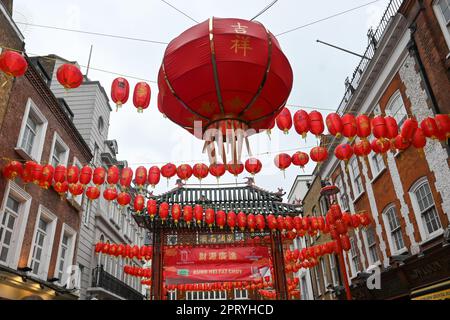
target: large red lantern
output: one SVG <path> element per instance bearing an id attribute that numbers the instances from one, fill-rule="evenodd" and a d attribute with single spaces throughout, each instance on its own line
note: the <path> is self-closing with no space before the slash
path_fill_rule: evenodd
<path id="1" fill-rule="evenodd" d="M 86 191 L 86 196 L 87 196 L 89 200 L 94 201 L 92 200 L 97 200 L 100 196 L 100 192 L 99 188 L 95 186 L 90 186 L 92 187 L 88 187 Z"/>
<path id="2" fill-rule="evenodd" d="M 159 208 L 159 215 L 161 219 L 163 224 L 167 219 L 169 215 L 169 204 L 165 202 L 163 204 L 162 202 Z"/>
<path id="3" fill-rule="evenodd" d="M 357 136 L 362 139 L 366 139 L 368 137 L 372 134 L 371 123 L 370 118 L 366 115 L 359 115 L 356 119 L 357 132 Z"/>
<path id="4" fill-rule="evenodd" d="M 403 151 L 409 148 L 411 144 L 411 142 L 407 140 L 400 135 L 399 135 L 395 138 L 394 143 L 394 145 L 397 150 L 399 150 Z"/>
<path id="5" fill-rule="evenodd" d="M 285 105 L 292 88 L 293 74 L 289 63 L 282 51 L 276 38 L 260 23 L 239 19 L 228 19 L 212 18 L 187 30 L 168 45 L 159 74 L 158 83 L 161 96 L 161 109 L 167 117 L 193 134 L 194 122 L 199 122 L 203 131 L 206 132 L 210 129 L 219 130 L 225 139 L 215 139 L 217 144 L 226 140 L 226 132 L 251 129 L 257 130 L 266 130 Z M 202 134 L 201 138 L 207 140 L 208 145 L 214 145 L 212 140 Z M 233 156 L 228 158 L 240 161 L 236 156 L 237 150 L 233 148 Z M 216 148 L 207 148 L 210 155 L 216 154 Z M 245 139 L 244 135 L 232 134 L 240 141 Z M 219 145 L 219 151 L 223 147 Z"/>
<path id="6" fill-rule="evenodd" d="M 326 118 L 326 123 L 329 133 L 334 136 L 338 138 L 340 138 L 342 134 L 343 126 L 343 124 L 340 116 L 336 113 L 330 113 Z"/>
<path id="7" fill-rule="evenodd" d="M 181 164 L 177 169 L 177 175 L 181 180 L 186 181 L 190 179 L 193 173 L 193 170 L 191 166 L 187 164 Z"/>
<path id="8" fill-rule="evenodd" d="M 437 137 L 439 134 L 439 132 L 437 124 L 435 119 L 433 118 L 428 117 L 421 122 L 420 127 L 422 130 L 424 135 L 429 138 L 432 139 L 437 139 Z"/>
<path id="9" fill-rule="evenodd" d="M 54 169 L 53 166 L 48 164 L 43 167 L 40 183 L 40 186 L 44 188 L 44 189 L 48 189 L 51 186 L 53 178 L 54 173 Z"/>
<path id="10" fill-rule="evenodd" d="M 354 153 L 353 148 L 348 144 L 340 144 L 335 150 L 335 155 L 339 160 L 347 162 L 351 159 Z"/>
<path id="11" fill-rule="evenodd" d="M 147 202 L 147 213 L 150 217 L 152 221 L 153 220 L 157 213 L 157 201 L 153 199 L 149 199 Z"/>
<path id="12" fill-rule="evenodd" d="M 4 72 L 7 76 L 12 77 L 18 77 L 23 76 L 26 72 L 28 68 L 28 64 L 25 58 L 19 53 L 14 51 L 6 50 L 0 56 L 0 70 Z"/>
<path id="13" fill-rule="evenodd" d="M 418 124 L 417 120 L 410 118 L 412 119 L 407 119 L 404 123 L 401 130 L 401 134 L 406 140 L 410 141 L 413 139 L 415 132 L 418 128 Z"/>
<path id="14" fill-rule="evenodd" d="M 24 166 L 21 174 L 21 178 L 24 183 L 27 184 L 32 182 L 32 173 L 33 169 L 36 164 L 36 162 L 32 161 L 27 161 Z M 64 179 L 61 182 L 65 181 L 65 167 L 62 168 L 64 168 L 63 175 Z"/>
<path id="15" fill-rule="evenodd" d="M 113 165 L 114 166 L 109 167 L 107 173 L 107 183 L 111 186 L 118 184 L 119 180 L 119 169 L 117 166 Z"/>
<path id="16" fill-rule="evenodd" d="M 284 172 L 285 170 L 291 166 L 292 162 L 292 157 L 287 154 L 284 153 L 277 155 L 274 160 L 275 166 Z"/>
<path id="17" fill-rule="evenodd" d="M 40 179 L 41 180 L 43 168 L 41 164 L 35 163 L 31 172 L 31 176 L 32 180 L 35 184 L 39 184 Z"/>
<path id="18" fill-rule="evenodd" d="M 131 198 L 130 194 L 126 193 L 127 192 L 123 192 L 119 194 L 117 198 L 117 202 L 120 206 L 124 207 L 130 204 L 131 202 Z"/>
<path id="19" fill-rule="evenodd" d="M 213 225 L 215 221 L 215 213 L 214 209 L 210 208 L 207 208 L 205 212 L 205 221 L 207 225 L 211 228 Z"/>
<path id="20" fill-rule="evenodd" d="M 14 180 L 16 177 L 21 176 L 22 176 L 23 168 L 22 164 L 20 162 L 16 161 L 12 160 L 14 161 L 10 161 L 2 170 L 4 177 L 10 180 Z"/>
<path id="21" fill-rule="evenodd" d="M 69 187 L 69 192 L 75 197 L 79 196 L 83 194 L 84 190 L 83 186 L 79 183 L 74 183 L 76 184 L 70 184 Z"/>
<path id="22" fill-rule="evenodd" d="M 388 116 L 389 117 L 385 117 L 386 127 L 386 138 L 390 139 L 391 140 L 395 139 L 399 133 L 399 130 L 397 122 L 395 119 L 395 118 Z"/>
<path id="23" fill-rule="evenodd" d="M 139 214 L 144 210 L 145 204 L 145 199 L 143 195 L 138 194 L 135 198 L 133 204 L 134 211 Z"/>
<path id="24" fill-rule="evenodd" d="M 54 190 L 62 197 L 66 194 L 69 188 L 69 185 L 67 181 L 62 182 L 64 183 L 55 183 L 53 186 Z"/>
<path id="25" fill-rule="evenodd" d="M 93 171 L 91 167 L 89 166 L 84 166 L 81 170 L 79 180 L 80 183 L 85 186 L 89 184 L 90 183 L 92 179 Z"/>
<path id="26" fill-rule="evenodd" d="M 262 232 L 264 231 L 266 224 L 265 218 L 264 215 L 260 214 L 259 214 L 257 215 L 256 216 L 256 226 L 258 230 L 259 228 L 260 232 Z"/>
<path id="27" fill-rule="evenodd" d="M 193 174 L 200 182 L 208 176 L 209 172 L 209 168 L 206 164 L 200 163 L 196 164 L 195 164 L 193 168 Z"/>
<path id="28" fill-rule="evenodd" d="M 106 177 L 106 170 L 102 167 L 96 167 L 93 174 L 93 180 L 94 184 L 98 186 L 102 185 L 105 181 Z"/>
<path id="29" fill-rule="evenodd" d="M 194 217 L 198 225 L 202 225 L 201 224 L 203 220 L 203 207 L 200 205 L 196 205 L 194 208 Z"/>
<path id="30" fill-rule="evenodd" d="M 270 214 L 272 215 L 267 216 L 267 224 L 269 228 L 271 231 L 275 231 L 276 230 L 278 226 L 277 219 L 274 215 Z"/>
<path id="31" fill-rule="evenodd" d="M 316 111 L 312 111 L 309 115 L 310 125 L 310 132 L 318 137 L 322 135 L 324 131 L 325 127 L 322 114 L 320 112 Z"/>
<path id="32" fill-rule="evenodd" d="M 316 147 L 311 150 L 310 155 L 311 160 L 315 162 L 320 163 L 325 162 L 328 157 L 328 152 L 326 148 L 324 147 Z"/>
<path id="33" fill-rule="evenodd" d="M 158 166 L 154 166 L 150 168 L 148 174 L 148 182 L 152 187 L 153 189 L 160 181 L 161 175 L 161 171 Z"/>
<path id="34" fill-rule="evenodd" d="M 450 116 L 447 114 L 436 114 L 435 119 L 437 126 L 439 134 L 438 135 L 439 140 L 444 141 L 450 137 Z"/>
<path id="35" fill-rule="evenodd" d="M 247 160 L 245 164 L 245 170 L 249 173 L 254 176 L 259 173 L 262 169 L 262 165 L 261 161 L 255 158 L 251 158 Z"/>
<path id="36" fill-rule="evenodd" d="M 234 176 L 237 177 L 241 174 L 243 173 L 244 169 L 244 165 L 241 163 L 229 163 L 227 166 L 227 171 Z"/>
<path id="37" fill-rule="evenodd" d="M 143 113 L 143 110 L 148 108 L 150 103 L 151 95 L 151 89 L 149 85 L 147 83 L 143 82 L 138 82 L 140 83 L 137 83 L 134 90 L 133 101 L 134 105 L 138 110 L 139 113 Z"/>
<path id="38" fill-rule="evenodd" d="M 247 225 L 251 232 L 254 232 L 256 228 L 256 218 L 254 214 L 248 214 L 247 219 Z"/>
<path id="39" fill-rule="evenodd" d="M 66 176 L 67 172 L 66 167 L 62 165 L 58 165 L 55 169 L 54 175 L 53 177 L 55 184 L 60 184 L 65 182 L 66 180 Z M 28 162 L 25 165 L 25 170 L 26 172 Z"/>
<path id="40" fill-rule="evenodd" d="M 371 124 L 373 132 L 373 135 L 378 139 L 382 139 L 386 137 L 387 131 L 385 118 L 382 116 L 378 116 L 373 119 Z"/>
<path id="41" fill-rule="evenodd" d="M 227 224 L 229 228 L 233 231 L 236 226 L 236 222 L 237 216 L 235 212 L 231 211 L 227 213 Z"/>
<path id="42" fill-rule="evenodd" d="M 242 232 L 243 231 L 244 231 L 247 225 L 247 215 L 243 212 L 239 212 L 237 216 L 237 222 L 238 226 Z"/>
<path id="43" fill-rule="evenodd" d="M 128 100 L 129 99 L 130 87 L 128 82 L 125 78 L 119 77 L 114 80 L 111 87 L 111 97 L 113 101 L 116 105 L 118 109 L 122 107 Z"/>
<path id="44" fill-rule="evenodd" d="M 412 145 L 417 149 L 422 150 L 426 145 L 427 141 L 422 129 L 421 128 L 417 128 L 419 129 L 416 129 L 412 139 Z"/>
<path id="45" fill-rule="evenodd" d="M 105 200 L 109 201 L 113 201 L 117 199 L 118 195 L 117 189 L 114 187 L 110 187 L 106 189 L 105 189 L 103 193 L 103 196 Z"/>
<path id="46" fill-rule="evenodd" d="M 355 144 L 353 148 L 354 152 L 355 155 L 359 157 L 364 157 L 368 156 L 371 152 L 372 151 L 370 142 L 364 139 L 365 140 L 361 140 Z"/>
<path id="47" fill-rule="evenodd" d="M 383 154 L 387 153 L 390 149 L 391 145 L 390 141 L 385 139 L 376 139 L 372 141 L 371 146 L 372 149 L 375 153 L 379 154 Z"/>
<path id="48" fill-rule="evenodd" d="M 83 80 L 83 76 L 79 68 L 76 66 L 72 64 L 63 64 L 58 68 L 57 73 L 57 79 L 62 86 L 66 89 L 73 89 L 77 88 L 82 84 Z"/>
<path id="49" fill-rule="evenodd" d="M 280 113 L 276 119 L 276 123 L 279 129 L 285 133 L 286 134 L 288 134 L 290 129 L 291 129 L 293 124 L 292 120 L 292 116 L 291 113 L 288 108 L 284 108 L 281 113 Z"/>
<path id="50" fill-rule="evenodd" d="M 216 214 L 216 225 L 220 227 L 220 229 L 223 229 L 226 224 L 227 217 L 225 212 L 221 210 L 218 210 Z"/>
<path id="51" fill-rule="evenodd" d="M 193 218 L 193 210 L 192 206 L 185 206 L 183 209 L 183 218 L 187 225 L 190 226 L 191 223 Z"/>
<path id="52" fill-rule="evenodd" d="M 170 163 L 168 163 L 161 168 L 161 175 L 168 180 L 175 176 L 177 172 L 177 168 L 174 164 Z"/>
<path id="53" fill-rule="evenodd" d="M 348 235 L 342 235 L 341 238 L 342 249 L 347 252 L 351 250 L 351 244 L 350 239 Z"/>
<path id="54" fill-rule="evenodd" d="M 209 171 L 212 176 L 216 177 L 217 181 L 225 174 L 226 170 L 226 168 L 224 164 L 220 163 L 214 163 L 216 164 L 211 164 L 209 168 Z"/>
<path id="55" fill-rule="evenodd" d="M 301 168 L 303 168 L 307 165 L 309 161 L 309 157 L 307 153 L 301 152 L 296 152 L 292 157 L 292 164 Z"/>
<path id="56" fill-rule="evenodd" d="M 80 171 L 78 167 L 74 165 L 67 167 L 67 180 L 69 184 L 74 184 L 78 182 L 79 180 L 79 175 Z"/>
<path id="57" fill-rule="evenodd" d="M 353 141 L 353 140 L 357 134 L 357 122 L 355 116 L 351 114 L 345 114 L 342 118 L 343 129 L 342 132 L 343 136 L 347 138 L 351 141 Z"/>
<path id="58" fill-rule="evenodd" d="M 171 209 L 172 219 L 174 220 L 175 224 L 179 224 L 178 223 L 181 217 L 181 206 L 178 204 L 173 204 Z"/>
<path id="59" fill-rule="evenodd" d="M 120 177 L 120 181 L 119 181 L 123 191 L 129 188 L 131 184 L 133 177 L 133 170 L 130 168 L 123 168 Z"/>
<path id="60" fill-rule="evenodd" d="M 309 116 L 307 112 L 303 110 L 299 110 L 294 114 L 294 118 L 293 120 L 295 129 L 298 134 L 302 136 L 303 139 L 306 139 L 307 135 L 307 134 L 310 130 L 310 121 Z"/>
<path id="61" fill-rule="evenodd" d="M 142 190 L 147 181 L 147 170 L 145 167 L 141 166 L 137 168 L 135 173 L 135 177 L 134 181 L 136 186 L 141 190 Z"/>

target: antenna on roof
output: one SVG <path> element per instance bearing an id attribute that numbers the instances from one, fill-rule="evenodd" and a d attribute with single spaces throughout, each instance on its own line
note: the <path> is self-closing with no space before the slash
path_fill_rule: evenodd
<path id="1" fill-rule="evenodd" d="M 85 76 L 87 79 L 89 71 L 90 67 L 91 59 L 92 57 L 93 45 L 91 45 L 90 50 L 88 63 Z"/>

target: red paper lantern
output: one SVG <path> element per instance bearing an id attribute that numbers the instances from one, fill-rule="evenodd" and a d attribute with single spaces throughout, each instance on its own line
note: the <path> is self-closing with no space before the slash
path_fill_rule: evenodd
<path id="1" fill-rule="evenodd" d="M 401 130 L 401 134 L 406 140 L 410 141 L 413 139 L 415 132 L 418 128 L 418 124 L 417 120 L 413 119 L 407 119 L 404 123 L 402 128 Z"/>
<path id="2" fill-rule="evenodd" d="M 177 169 L 177 177 L 184 181 L 190 180 L 188 179 L 191 178 L 193 173 L 193 170 L 191 166 L 187 164 L 181 164 Z"/>
<path id="3" fill-rule="evenodd" d="M 399 135 L 395 138 L 394 143 L 394 145 L 396 149 L 403 151 L 408 149 L 410 147 L 411 143 L 411 142 L 407 140 L 400 135 Z"/>
<path id="4" fill-rule="evenodd" d="M 353 148 L 354 152 L 355 155 L 359 157 L 364 157 L 368 156 L 371 152 L 372 150 L 370 142 L 366 140 L 361 140 L 355 144 Z"/>
<path id="5" fill-rule="evenodd" d="M 326 148 L 322 147 L 316 147 L 311 150 L 310 155 L 311 160 L 315 162 L 320 163 L 325 162 L 328 157 L 328 152 Z"/>
<path id="6" fill-rule="evenodd" d="M 241 231 L 244 231 L 247 225 L 247 217 L 245 213 L 244 212 L 240 212 L 237 216 L 238 227 L 239 227 Z"/>
<path id="7" fill-rule="evenodd" d="M 138 194 L 134 199 L 133 206 L 135 212 L 139 214 L 144 210 L 145 204 L 145 199 L 143 195 Z"/>
<path id="8" fill-rule="evenodd" d="M 106 177 L 106 170 L 102 167 L 96 167 L 93 174 L 93 183 L 98 186 L 102 185 L 105 181 Z"/>
<path id="9" fill-rule="evenodd" d="M 351 250 L 351 244 L 350 239 L 348 235 L 342 235 L 341 238 L 342 249 L 347 252 Z"/>
<path id="10" fill-rule="evenodd" d="M 67 167 L 67 177 L 66 177 L 69 184 L 74 184 L 78 182 L 79 180 L 79 175 L 80 171 L 78 167 L 74 165 Z"/>
<path id="11" fill-rule="evenodd" d="M 359 216 L 361 223 L 362 226 L 367 227 L 372 223 L 372 221 L 368 213 L 366 212 L 367 213 L 363 213 L 359 215 Z"/>
<path id="12" fill-rule="evenodd" d="M 399 133 L 399 130 L 397 122 L 393 117 L 387 116 L 389 117 L 385 117 L 386 127 L 386 138 L 390 139 L 392 140 L 396 138 Z"/>
<path id="13" fill-rule="evenodd" d="M 437 125 L 438 131 L 438 136 L 439 140 L 444 141 L 450 137 L 450 116 L 447 114 L 438 114 L 434 117 Z"/>
<path id="14" fill-rule="evenodd" d="M 24 166 L 23 170 L 22 171 L 21 178 L 25 184 L 31 183 L 33 181 L 32 176 L 32 172 L 36 163 L 37 162 L 31 161 L 27 161 Z M 65 167 L 62 168 L 64 168 L 63 174 L 64 180 L 63 178 L 62 182 L 65 181 Z"/>
<path id="15" fill-rule="evenodd" d="M 288 108 L 284 108 L 281 112 L 276 119 L 276 123 L 279 129 L 285 133 L 286 134 L 288 134 L 290 129 L 291 129 L 293 124 L 292 120 L 292 116 L 291 113 Z"/>
<path id="16" fill-rule="evenodd" d="M 252 129 L 258 130 L 266 130 L 285 104 L 292 88 L 293 78 L 292 70 L 277 41 L 262 24 L 240 19 L 227 19 L 213 18 L 189 29 L 171 42 L 166 49 L 158 79 L 159 90 L 161 94 L 161 110 L 171 120 L 192 133 L 195 121 L 201 122 L 202 130 L 216 129 L 221 130 L 226 137 L 225 127 L 232 131 Z M 216 150 L 209 150 L 210 154 Z"/>
<path id="17" fill-rule="evenodd" d="M 412 139 L 412 145 L 417 149 L 422 150 L 426 145 L 427 141 L 422 129 L 421 128 L 417 128 L 419 129 L 416 129 L 414 135 Z"/>
<path id="18" fill-rule="evenodd" d="M 21 163 L 17 161 L 11 161 L 2 169 L 3 175 L 6 179 L 13 180 L 17 177 L 20 176 L 22 176 L 23 171 L 23 167 Z"/>
<path id="19" fill-rule="evenodd" d="M 117 199 L 118 195 L 118 193 L 115 187 L 110 187 L 106 189 L 105 189 L 103 193 L 103 196 L 105 200 L 109 201 L 113 201 Z"/>
<path id="20" fill-rule="evenodd" d="M 215 221 L 215 213 L 214 209 L 208 208 L 205 212 L 205 221 L 209 228 L 210 226 L 210 229 L 213 225 Z"/>
<path id="21" fill-rule="evenodd" d="M 303 139 L 306 139 L 307 135 L 307 134 L 310 130 L 310 121 L 309 116 L 307 112 L 303 110 L 298 110 L 294 115 L 294 116 L 293 120 L 295 129 L 298 134 L 302 136 Z"/>
<path id="22" fill-rule="evenodd" d="M 40 183 L 40 186 L 46 189 L 47 189 L 51 186 L 53 179 L 54 174 L 54 170 L 53 166 L 48 164 L 43 167 Z"/>
<path id="23" fill-rule="evenodd" d="M 225 212 L 221 210 L 218 210 L 216 214 L 216 225 L 220 227 L 220 229 L 223 229 L 226 224 L 227 217 Z"/>
<path id="24" fill-rule="evenodd" d="M 141 191 L 147 181 L 147 170 L 145 167 L 141 166 L 136 169 L 134 183 Z"/>
<path id="25" fill-rule="evenodd" d="M 437 139 L 437 137 L 439 134 L 439 132 L 437 124 L 435 119 L 433 118 L 428 117 L 421 122 L 420 127 L 422 130 L 424 135 L 428 138 L 433 139 Z"/>
<path id="26" fill-rule="evenodd" d="M 163 223 L 167 220 L 169 213 L 169 204 L 165 202 L 163 204 L 162 202 L 159 208 L 159 215 Z"/>
<path id="27" fill-rule="evenodd" d="M 322 114 L 316 111 L 312 111 L 309 115 L 310 125 L 310 132 L 318 137 L 322 135 L 324 131 L 325 128 Z"/>
<path id="28" fill-rule="evenodd" d="M 40 179 L 41 180 L 43 168 L 41 164 L 35 163 L 31 172 L 31 176 L 32 180 L 35 184 L 39 184 Z"/>
<path id="29" fill-rule="evenodd" d="M 228 172 L 236 177 L 243 173 L 244 169 L 244 165 L 241 163 L 231 163 L 227 165 L 227 170 Z"/>
<path id="30" fill-rule="evenodd" d="M 334 136 L 338 138 L 340 138 L 342 134 L 343 126 L 343 124 L 340 116 L 336 113 L 330 113 L 326 118 L 326 123 L 329 133 Z"/>
<path id="31" fill-rule="evenodd" d="M 284 219 L 285 229 L 288 231 L 292 231 L 294 228 L 293 218 L 289 216 L 286 216 Z"/>
<path id="32" fill-rule="evenodd" d="M 129 194 L 125 192 L 121 192 L 118 196 L 117 198 L 117 202 L 120 206 L 124 207 L 130 204 L 131 202 L 131 198 L 130 194 Z"/>
<path id="33" fill-rule="evenodd" d="M 125 190 L 129 188 L 133 179 L 133 170 L 130 168 L 124 168 L 121 173 L 119 182 L 123 190 Z"/>
<path id="34" fill-rule="evenodd" d="M 92 178 L 93 172 L 92 168 L 88 166 L 84 166 L 81 170 L 79 180 L 80 183 L 85 186 L 89 184 L 91 182 Z"/>
<path id="35" fill-rule="evenodd" d="M 113 165 L 114 166 L 109 167 L 107 173 L 107 183 L 111 186 L 118 184 L 119 180 L 119 169 L 117 166 Z"/>
<path id="36" fill-rule="evenodd" d="M 342 132 L 343 136 L 347 138 L 351 141 L 353 141 L 353 140 L 357 134 L 357 124 L 355 116 L 351 114 L 345 114 L 342 118 L 343 129 Z"/>
<path id="37" fill-rule="evenodd" d="M 335 150 L 335 155 L 339 160 L 347 162 L 352 158 L 353 154 L 354 154 L 353 149 L 349 144 L 340 144 Z"/>
<path id="38" fill-rule="evenodd" d="M 192 206 L 185 206 L 183 209 L 183 218 L 185 222 L 186 222 L 189 227 L 191 223 L 193 218 L 193 210 Z"/>
<path id="39" fill-rule="evenodd" d="M 195 164 L 193 168 L 193 174 L 200 182 L 208 176 L 209 172 L 209 168 L 206 164 L 200 163 L 196 164 Z"/>
<path id="40" fill-rule="evenodd" d="M 111 97 L 113 101 L 116 105 L 118 109 L 122 107 L 128 100 L 129 99 L 130 87 L 128 82 L 125 78 L 119 77 L 114 80 L 111 87 Z"/>
<path id="41" fill-rule="evenodd" d="M 143 110 L 147 109 L 149 107 L 151 96 L 151 89 L 149 85 L 144 82 L 140 82 L 136 84 L 134 91 L 133 100 L 134 106 L 138 109 L 138 113 L 143 113 Z"/>
<path id="42" fill-rule="evenodd" d="M 225 174 L 226 170 L 225 165 L 221 163 L 217 163 L 215 164 L 211 164 L 209 168 L 209 171 L 212 176 L 216 177 L 219 182 L 220 177 L 221 177 Z"/>
<path id="43" fill-rule="evenodd" d="M 155 188 L 155 186 L 159 184 L 161 176 L 161 171 L 158 166 L 154 166 L 150 168 L 148 174 L 148 183 L 153 187 L 151 188 Z"/>
<path id="44" fill-rule="evenodd" d="M 84 190 L 83 186 L 79 183 L 74 183 L 76 184 L 70 184 L 69 187 L 69 192 L 75 197 L 79 196 L 83 194 Z"/>
<path id="45" fill-rule="evenodd" d="M 259 232 L 264 232 L 264 231 L 266 224 L 265 218 L 264 215 L 260 214 L 258 214 L 255 219 L 256 221 L 256 227 L 261 231 Z"/>
<path id="46" fill-rule="evenodd" d="M 147 213 L 150 217 L 152 221 L 153 220 L 157 213 L 157 201 L 153 199 L 149 199 L 147 202 Z"/>
<path id="47" fill-rule="evenodd" d="M 14 51 L 6 50 L 0 55 L 0 70 L 4 72 L 7 76 L 14 77 L 18 77 L 23 76 L 26 72 L 28 68 L 28 64 L 26 60 L 20 53 Z"/>
<path id="48" fill-rule="evenodd" d="M 237 216 L 235 212 L 231 211 L 227 213 L 227 224 L 229 228 L 233 231 L 236 226 L 237 221 L 236 223 Z"/>
<path id="49" fill-rule="evenodd" d="M 179 224 L 178 223 L 181 217 L 181 206 L 178 204 L 173 204 L 172 207 L 171 211 L 172 219 L 174 220 L 175 224 Z"/>
<path id="50" fill-rule="evenodd" d="M 63 64 L 58 68 L 57 73 L 57 79 L 62 86 L 66 89 L 73 89 L 77 88 L 82 84 L 83 80 L 83 76 L 81 72 L 78 67 L 72 64 Z"/>
<path id="51" fill-rule="evenodd" d="M 55 183 L 53 186 L 54 190 L 62 197 L 66 194 L 69 188 L 69 185 L 67 181 L 62 182 L 64 183 Z"/>
<path id="52" fill-rule="evenodd" d="M 198 225 L 202 225 L 201 224 L 203 220 L 203 207 L 200 205 L 196 205 L 194 208 L 194 217 Z"/>
<path id="53" fill-rule="evenodd" d="M 371 124 L 373 132 L 373 135 L 378 139 L 382 139 L 386 137 L 387 131 L 386 122 L 384 117 L 382 116 L 378 116 L 373 119 Z"/>
<path id="54" fill-rule="evenodd" d="M 355 215 L 357 214 L 351 216 L 351 225 L 353 228 L 357 228 L 361 225 L 361 221 L 359 217 L 359 215 Z"/>
<path id="55" fill-rule="evenodd" d="M 387 153 L 390 149 L 391 145 L 389 140 L 383 139 L 376 139 L 372 141 L 371 146 L 372 149 L 375 153 L 379 154 L 383 154 Z"/>
<path id="56" fill-rule="evenodd" d="M 277 155 L 274 160 L 275 166 L 281 170 L 282 171 L 284 171 L 291 166 L 292 162 L 292 160 L 290 156 L 287 154 L 284 153 Z"/>
<path id="57" fill-rule="evenodd" d="M 371 135 L 372 131 L 370 118 L 366 115 L 359 115 L 356 119 L 357 132 L 357 136 L 362 139 L 365 139 Z"/>
<path id="58" fill-rule="evenodd" d="M 296 152 L 292 157 L 292 164 L 296 166 L 301 166 L 299 167 L 303 168 L 307 165 L 309 161 L 309 157 L 307 153 L 301 152 Z"/>
<path id="59" fill-rule="evenodd" d="M 245 164 L 245 168 L 247 172 L 254 176 L 259 173 L 262 169 L 262 165 L 261 161 L 255 158 L 251 158 L 247 160 Z"/>
<path id="60" fill-rule="evenodd" d="M 55 169 L 54 176 L 53 178 L 55 183 L 58 184 L 64 183 L 66 180 L 66 175 L 67 171 L 65 166 L 61 165 L 58 165 Z M 27 169 L 27 161 L 26 165 L 25 170 Z"/>
<path id="61" fill-rule="evenodd" d="M 161 168 L 161 175 L 168 180 L 175 176 L 177 172 L 177 168 L 174 164 L 170 163 L 168 163 Z"/>
<path id="62" fill-rule="evenodd" d="M 254 214 L 248 214 L 247 219 L 247 225 L 250 230 L 252 233 L 255 232 L 256 226 L 256 218 Z"/>
<path id="63" fill-rule="evenodd" d="M 281 231 L 285 231 L 286 229 L 285 220 L 284 222 L 284 217 L 280 215 L 276 218 L 278 230 Z"/>
<path id="64" fill-rule="evenodd" d="M 94 201 L 92 200 L 97 200 L 100 196 L 100 192 L 99 188 L 95 186 L 90 186 L 92 187 L 88 187 L 86 191 L 86 196 L 87 196 L 89 200 Z"/>
<path id="65" fill-rule="evenodd" d="M 95 253 L 97 253 L 97 254 L 103 251 L 104 243 L 99 242 L 99 243 L 96 244 L 95 249 Z"/>

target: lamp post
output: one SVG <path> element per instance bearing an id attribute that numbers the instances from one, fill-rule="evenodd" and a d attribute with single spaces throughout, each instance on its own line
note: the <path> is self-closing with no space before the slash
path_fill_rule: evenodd
<path id="1" fill-rule="evenodd" d="M 347 276 L 347 272 L 345 263 L 341 239 L 341 235 L 340 234 L 336 240 L 338 255 L 340 274 L 341 272 L 341 278 L 346 292 L 346 296 L 347 300 L 352 300 L 352 296 Z M 340 191 L 337 186 L 327 185 L 321 189 L 321 195 L 325 197 L 327 201 L 329 208 L 332 204 L 337 202 L 337 195 Z"/>

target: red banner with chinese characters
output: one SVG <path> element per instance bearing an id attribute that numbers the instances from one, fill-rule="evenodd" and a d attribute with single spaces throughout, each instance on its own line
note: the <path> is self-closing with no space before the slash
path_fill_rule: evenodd
<path id="1" fill-rule="evenodd" d="M 178 283 L 226 282 L 233 281 L 250 281 L 262 278 L 269 268 L 270 262 L 269 251 L 267 247 L 240 247 L 236 248 L 171 248 L 165 250 L 164 259 L 164 267 L 165 279 L 168 284 Z"/>

